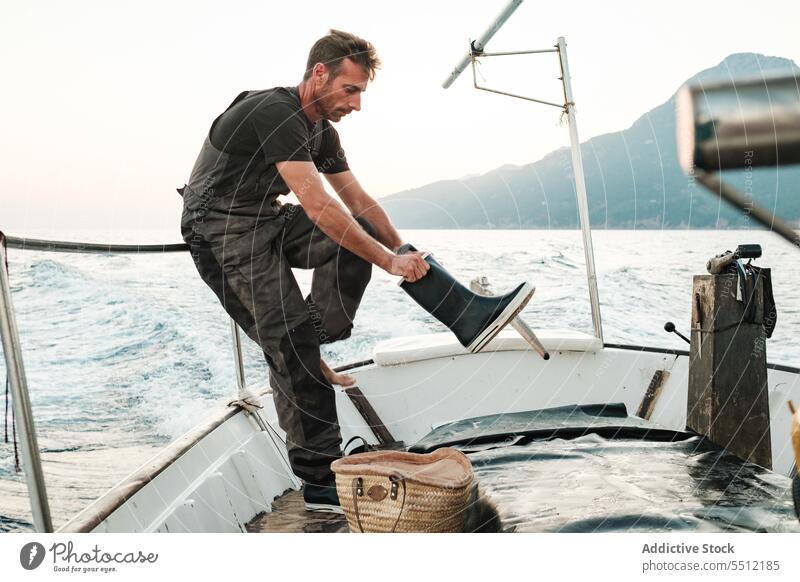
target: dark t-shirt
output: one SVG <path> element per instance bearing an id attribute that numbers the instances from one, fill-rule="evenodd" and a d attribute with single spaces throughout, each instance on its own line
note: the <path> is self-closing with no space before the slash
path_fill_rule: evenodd
<path id="1" fill-rule="evenodd" d="M 271 215 L 270 208 L 275 208 L 275 198 L 290 191 L 278 172 L 275 163 L 281 161 L 312 161 L 320 173 L 335 174 L 349 169 L 337 132 L 326 119 L 312 124 L 302 111 L 297 88 L 279 87 L 265 90 L 242 92 L 213 123 L 196 162 L 186 188 L 180 190 L 184 197 L 183 228 L 185 235 L 193 230 L 213 239 L 225 234 L 250 231 Z"/>
<path id="2" fill-rule="evenodd" d="M 222 115 L 217 118 L 212 125 L 209 135 L 212 144 L 216 149 L 238 156 L 263 156 L 263 164 L 274 167 L 274 163 L 280 161 L 313 161 L 319 172 L 333 174 L 349 169 L 337 132 L 328 120 L 321 120 L 315 124 L 309 122 L 302 110 L 297 88 L 280 88 L 255 91 L 247 91 L 240 94 Z M 259 160 L 252 160 L 258 165 Z"/>

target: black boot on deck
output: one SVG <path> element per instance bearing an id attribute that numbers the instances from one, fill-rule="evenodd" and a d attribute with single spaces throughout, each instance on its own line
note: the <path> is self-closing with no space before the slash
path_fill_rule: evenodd
<path id="1" fill-rule="evenodd" d="M 317 484 L 306 482 L 303 489 L 303 494 L 306 510 L 316 512 L 327 512 L 343 514 L 338 496 L 334 477 L 331 474 L 331 478 L 323 484 Z"/>
<path id="2" fill-rule="evenodd" d="M 420 306 L 449 328 L 454 333 L 461 344 L 473 353 L 482 350 L 495 335 L 523 309 L 531 297 L 535 288 L 527 282 L 521 284 L 509 293 L 499 296 L 482 296 L 474 293 L 455 279 L 429 254 L 425 259 L 431 266 L 427 274 L 413 284 L 403 280 L 400 285 Z M 417 250 L 412 245 L 406 244 L 398 249 L 398 255 Z"/>

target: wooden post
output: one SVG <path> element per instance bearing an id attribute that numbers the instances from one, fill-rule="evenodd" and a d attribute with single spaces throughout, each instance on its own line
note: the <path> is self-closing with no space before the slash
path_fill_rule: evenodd
<path id="1" fill-rule="evenodd" d="M 770 424 L 766 360 L 766 336 L 763 330 L 763 281 L 758 278 L 752 298 L 754 305 L 752 321 L 745 317 L 748 297 L 741 301 L 737 300 L 738 276 L 730 274 L 717 275 L 699 275 L 694 277 L 692 297 L 692 317 L 687 416 L 687 427 L 713 441 L 741 458 L 768 468 L 772 467 Z"/>

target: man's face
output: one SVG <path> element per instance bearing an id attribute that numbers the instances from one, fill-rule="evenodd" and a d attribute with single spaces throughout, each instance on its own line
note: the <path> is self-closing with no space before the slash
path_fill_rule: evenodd
<path id="1" fill-rule="evenodd" d="M 361 104 L 361 93 L 365 91 L 369 80 L 368 74 L 362 67 L 346 57 L 342 62 L 335 77 L 331 78 L 330 69 L 319 64 L 316 66 L 322 68 L 314 70 L 314 78 L 317 89 L 315 93 L 314 106 L 320 117 L 336 123 L 344 116 L 354 110 L 359 112 Z"/>

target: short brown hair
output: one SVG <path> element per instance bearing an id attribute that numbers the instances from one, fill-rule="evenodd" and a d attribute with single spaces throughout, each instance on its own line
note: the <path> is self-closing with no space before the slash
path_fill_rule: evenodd
<path id="1" fill-rule="evenodd" d="M 361 66 L 368 75 L 370 80 L 374 80 L 376 71 L 381 64 L 374 46 L 369 42 L 352 34 L 337 30 L 331 29 L 329 34 L 317 40 L 310 50 L 306 70 L 303 79 L 307 80 L 310 76 L 315 65 L 321 63 L 327 66 L 331 72 L 332 77 L 336 76 L 343 60 L 349 58 Z"/>

